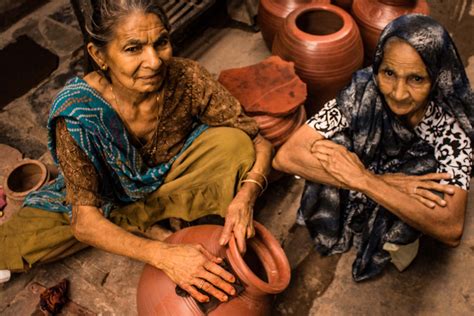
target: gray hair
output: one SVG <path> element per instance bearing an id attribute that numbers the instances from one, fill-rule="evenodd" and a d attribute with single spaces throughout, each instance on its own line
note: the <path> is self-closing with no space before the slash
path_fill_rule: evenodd
<path id="1" fill-rule="evenodd" d="M 113 38 L 115 28 L 121 19 L 135 12 L 142 12 L 146 14 L 151 13 L 156 15 L 162 22 L 166 30 L 170 31 L 170 25 L 167 16 L 157 0 L 92 0 L 92 11 L 86 23 L 85 27 L 90 41 L 99 48 L 106 46 Z"/>

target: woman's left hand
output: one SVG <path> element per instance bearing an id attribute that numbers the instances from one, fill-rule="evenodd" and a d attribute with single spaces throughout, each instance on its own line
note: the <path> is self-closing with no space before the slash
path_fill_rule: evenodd
<path id="1" fill-rule="evenodd" d="M 224 245 L 228 244 L 233 232 L 240 252 L 245 254 L 246 248 L 246 239 L 254 236 L 253 215 L 253 204 L 252 200 L 244 194 L 240 194 L 240 191 L 234 198 L 228 207 L 227 214 L 225 220 L 225 225 L 219 241 L 220 245 L 224 246 Z"/>
<path id="2" fill-rule="evenodd" d="M 343 146 L 328 140 L 319 140 L 312 145 L 311 152 L 320 161 L 322 166 L 326 171 L 329 174 L 336 180 L 341 183 L 344 187 L 357 190 L 360 187 L 362 178 L 367 174 L 367 171 L 357 155 Z"/>

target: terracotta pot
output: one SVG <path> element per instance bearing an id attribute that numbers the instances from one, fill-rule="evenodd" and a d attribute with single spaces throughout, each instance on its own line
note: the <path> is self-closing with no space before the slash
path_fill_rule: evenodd
<path id="1" fill-rule="evenodd" d="M 319 110 L 325 102 L 335 97 L 342 88 L 349 83 L 353 73 L 362 66 L 363 58 L 363 45 L 357 25 L 350 15 L 338 6 L 329 5 L 311 5 L 303 6 L 295 10 L 286 18 L 282 28 L 276 35 L 272 50 L 274 54 L 279 56 L 286 60 L 294 62 L 296 71 L 300 78 L 307 84 L 311 106 L 306 108 L 309 117 Z"/>
<path id="2" fill-rule="evenodd" d="M 261 135 L 271 142 L 274 147 L 277 148 L 283 144 L 304 122 L 306 119 L 306 115 L 305 111 L 304 106 L 301 105 L 297 111 L 285 117 L 277 117 L 266 115 L 253 116 L 259 127 Z"/>
<path id="3" fill-rule="evenodd" d="M 14 166 L 5 178 L 4 190 L 7 197 L 7 203 L 11 206 L 10 204 L 20 207 L 23 201 L 28 194 L 40 188 L 49 181 L 50 177 L 49 171 L 45 164 L 37 160 L 25 159 Z"/>
<path id="4" fill-rule="evenodd" d="M 348 12 L 352 11 L 351 10 L 351 8 L 353 1 L 353 0 L 332 0 L 331 3 L 342 8 Z"/>
<path id="5" fill-rule="evenodd" d="M 413 13 L 419 13 L 428 15 L 430 11 L 426 0 L 408 0 L 400 1 L 380 0 L 376 1 L 372 0 L 357 0 L 353 2 L 352 10 L 352 14 L 359 27 L 364 44 L 365 56 L 365 65 L 369 65 L 372 63 L 375 50 L 379 37 L 385 26 L 398 17 L 402 15 Z"/>
<path id="6" fill-rule="evenodd" d="M 238 251 L 235 239 L 231 239 L 229 247 L 224 248 L 217 243 L 223 227 L 216 225 L 203 225 L 190 227 L 179 231 L 170 236 L 166 241 L 170 243 L 200 243 L 209 251 L 215 255 L 227 258 L 233 270 L 236 277 L 240 279 L 245 289 L 240 295 L 225 303 L 220 304 L 207 315 L 215 316 L 222 315 L 228 316 L 237 315 L 270 315 L 272 295 L 282 291 L 288 286 L 290 279 L 290 267 L 285 254 L 277 241 L 264 226 L 254 221 L 256 233 L 255 237 L 249 240 L 246 254 L 243 258 Z M 204 315 L 193 298 L 189 296 L 185 297 L 176 295 L 176 285 L 162 271 L 146 264 L 140 279 L 137 292 L 138 315 L 166 315 L 171 316 Z"/>
<path id="7" fill-rule="evenodd" d="M 272 47 L 274 37 L 281 26 L 284 20 L 290 12 L 300 6 L 308 4 L 315 4 L 319 3 L 324 4 L 329 4 L 331 0 L 261 0 L 260 2 L 257 19 L 260 26 L 261 32 L 267 46 L 271 49 Z"/>

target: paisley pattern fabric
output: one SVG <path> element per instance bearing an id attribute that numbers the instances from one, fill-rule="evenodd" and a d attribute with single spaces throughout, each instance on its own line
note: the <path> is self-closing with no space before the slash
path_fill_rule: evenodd
<path id="1" fill-rule="evenodd" d="M 375 78 L 383 57 L 383 48 L 388 39 L 395 36 L 405 40 L 417 50 L 427 67 L 432 83 L 432 89 L 428 99 L 454 120 L 449 119 L 445 122 L 458 122 L 452 135 L 446 138 L 446 142 L 456 139 L 462 142 L 457 148 L 465 153 L 467 161 L 461 162 L 460 169 L 469 175 L 471 162 L 468 138 L 462 139 L 460 131 L 469 136 L 471 142 L 474 135 L 473 125 L 474 121 L 473 102 L 474 98 L 465 72 L 453 42 L 445 29 L 430 17 L 419 15 L 405 15 L 391 22 L 382 33 L 377 49 L 373 66 L 357 71 L 353 76 L 351 84 L 338 95 L 334 103 L 323 110 L 330 119 L 326 126 L 330 126 L 336 122 L 345 120 L 348 127 L 330 137 L 333 142 L 343 145 L 358 156 L 367 169 L 377 174 L 400 172 L 407 174 L 419 175 L 440 170 L 439 160 L 444 160 L 447 165 L 460 163 L 448 153 L 446 144 L 433 147 L 429 140 L 437 132 L 444 133 L 444 128 L 439 129 L 435 126 L 439 119 L 435 113 L 432 121 L 426 121 L 427 125 L 420 125 L 417 131 L 406 126 L 391 112 L 377 86 Z M 421 233 L 404 223 L 393 214 L 359 192 L 346 190 L 307 181 L 299 210 L 299 218 L 303 220 L 308 228 L 318 250 L 324 254 L 332 254 L 347 251 L 353 244 L 358 251 L 352 270 L 354 280 L 361 281 L 378 275 L 390 261 L 390 254 L 382 248 L 386 242 L 403 245 L 411 243 L 417 239 Z M 309 120 L 319 127 L 323 126 L 316 120 Z M 331 110 L 331 106 L 339 110 L 341 117 L 335 111 Z"/>

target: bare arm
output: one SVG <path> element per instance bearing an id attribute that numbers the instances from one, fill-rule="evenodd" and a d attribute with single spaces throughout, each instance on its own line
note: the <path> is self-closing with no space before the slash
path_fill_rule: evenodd
<path id="1" fill-rule="evenodd" d="M 222 301 L 227 301 L 227 294 L 234 295 L 235 291 L 229 283 L 234 282 L 234 277 L 218 265 L 222 260 L 212 255 L 200 245 L 176 245 L 135 236 L 104 218 L 99 209 L 92 206 L 74 206 L 71 226 L 74 236 L 80 241 L 100 249 L 147 263 L 163 271 L 176 283 L 201 302 L 205 302 L 210 299 L 195 289 L 200 288 Z"/>
<path id="2" fill-rule="evenodd" d="M 261 192 L 261 188 L 255 183 L 245 181 L 229 206 L 224 229 L 220 239 L 220 245 L 226 245 L 229 241 L 233 231 L 239 248 L 241 252 L 245 252 L 246 248 L 245 238 L 250 238 L 254 236 L 253 217 L 253 207 L 256 200 Z M 256 156 L 255 162 L 252 168 L 248 173 L 248 177 L 264 185 L 264 180 L 262 175 L 267 176 L 270 170 L 273 148 L 270 142 L 259 134 L 253 139 Z"/>
<path id="3" fill-rule="evenodd" d="M 451 246 L 457 246 L 462 235 L 467 198 L 467 191 L 453 186 L 437 184 L 435 180 L 446 179 L 450 176 L 446 174 L 430 174 L 422 176 L 395 175 L 376 175 L 365 169 L 357 156 L 343 147 L 323 138 L 324 137 L 309 126 L 302 126 L 280 150 L 273 161 L 273 165 L 276 169 L 301 176 L 311 181 L 335 186 L 362 192 L 375 201 L 383 206 L 410 225 L 427 234 Z M 445 194 L 444 200 L 430 196 L 428 189 L 434 189 Z M 428 199 L 428 203 L 421 198 Z M 422 189 L 415 190 L 418 187 Z"/>

